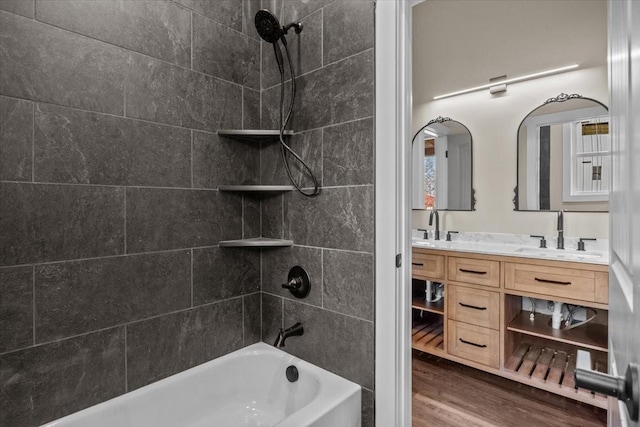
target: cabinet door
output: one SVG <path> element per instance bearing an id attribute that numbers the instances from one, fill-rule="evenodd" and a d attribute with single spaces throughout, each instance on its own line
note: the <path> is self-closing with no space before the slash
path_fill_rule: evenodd
<path id="1" fill-rule="evenodd" d="M 494 292 L 481 290 L 454 285 L 449 285 L 447 288 L 448 317 L 451 319 L 479 326 L 495 329 L 499 329 L 499 320 L 500 316 L 499 307 L 499 292 Z"/>

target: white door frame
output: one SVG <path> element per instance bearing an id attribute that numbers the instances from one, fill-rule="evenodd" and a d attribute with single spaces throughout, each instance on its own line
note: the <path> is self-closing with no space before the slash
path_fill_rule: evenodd
<path id="1" fill-rule="evenodd" d="M 375 246 L 376 319 L 375 346 L 375 407 L 376 425 L 381 426 L 411 427 L 411 367 L 410 334 L 411 329 L 410 302 L 410 278 L 411 246 L 410 197 L 409 193 L 411 148 L 410 124 L 411 110 L 411 0 L 377 0 L 375 15 L 375 108 L 376 112 L 375 139 Z M 396 267 L 396 258 L 400 256 L 400 264 Z"/>

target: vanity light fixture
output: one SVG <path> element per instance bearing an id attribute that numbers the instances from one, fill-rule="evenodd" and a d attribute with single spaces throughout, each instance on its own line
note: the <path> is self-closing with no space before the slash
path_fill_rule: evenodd
<path id="1" fill-rule="evenodd" d="M 436 100 L 468 93 L 485 89 L 489 89 L 493 87 L 506 85 L 512 83 L 520 82 L 541 77 L 573 70 L 579 67 L 579 64 L 573 64 L 567 66 L 534 73 L 523 76 L 508 79 L 497 82 L 491 82 L 491 83 L 475 87 L 445 94 L 436 96 L 432 99 Z"/>

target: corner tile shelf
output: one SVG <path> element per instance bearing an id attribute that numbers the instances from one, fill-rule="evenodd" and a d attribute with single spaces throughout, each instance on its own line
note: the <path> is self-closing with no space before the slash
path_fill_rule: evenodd
<path id="1" fill-rule="evenodd" d="M 253 248 L 268 248 L 285 247 L 289 247 L 293 245 L 293 241 L 289 240 L 260 237 L 256 238 L 233 240 L 220 241 L 218 246 L 222 247 Z"/>
<path id="2" fill-rule="evenodd" d="M 250 193 L 258 195 L 262 195 L 277 194 L 292 191 L 294 188 L 294 186 L 286 185 L 220 185 L 219 188 L 220 191 L 231 192 L 237 192 Z"/>
<path id="3" fill-rule="evenodd" d="M 218 135 L 240 140 L 250 142 L 268 142 L 277 140 L 279 136 L 279 130 L 249 130 L 227 129 L 218 129 Z M 291 136 L 295 133 L 290 130 L 284 130 L 284 136 Z"/>

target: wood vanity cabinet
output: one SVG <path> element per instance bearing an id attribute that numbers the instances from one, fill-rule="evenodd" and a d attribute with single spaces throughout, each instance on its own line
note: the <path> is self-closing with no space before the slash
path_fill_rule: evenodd
<path id="1" fill-rule="evenodd" d="M 605 265 L 447 251 L 433 249 L 413 248 L 412 267 L 414 279 L 444 283 L 444 298 L 437 302 L 425 302 L 424 293 L 415 293 L 412 302 L 413 320 L 412 345 L 414 349 L 432 354 L 602 408 L 607 408 L 607 397 L 576 388 L 573 377 L 577 349 L 589 351 L 594 365 L 592 369 L 607 372 L 608 269 Z M 551 316 L 538 313 L 531 319 L 530 301 L 527 297 L 593 308 L 598 313 L 590 323 L 568 330 L 551 328 Z"/>

